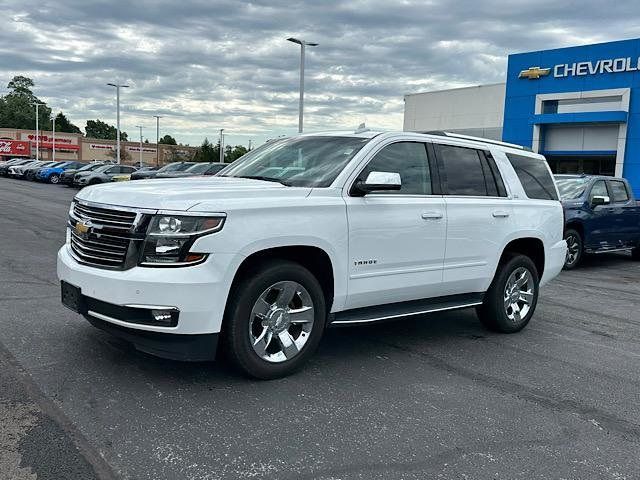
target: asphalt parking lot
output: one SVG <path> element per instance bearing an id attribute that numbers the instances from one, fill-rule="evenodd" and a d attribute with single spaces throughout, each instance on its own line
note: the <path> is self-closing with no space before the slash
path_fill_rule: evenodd
<path id="1" fill-rule="evenodd" d="M 517 335 L 502 335 L 485 332 L 471 310 L 426 316 L 375 326 L 329 330 L 319 350 L 306 369 L 289 378 L 268 382 L 247 381 L 221 363 L 179 363 L 150 357 L 90 326 L 84 319 L 61 306 L 55 270 L 56 251 L 63 242 L 66 214 L 75 190 L 0 178 L 0 350 L 3 354 L 2 371 L 19 379 L 0 384 L 0 478 L 84 478 L 165 479 L 426 479 L 631 479 L 640 477 L 640 265 L 622 253 L 589 258 L 581 269 L 564 273 L 543 290 L 537 312 L 529 327 Z M 69 473 L 56 473 L 53 461 L 34 454 L 37 440 L 63 444 Z M 44 411 L 48 427 L 44 428 L 39 411 Z"/>

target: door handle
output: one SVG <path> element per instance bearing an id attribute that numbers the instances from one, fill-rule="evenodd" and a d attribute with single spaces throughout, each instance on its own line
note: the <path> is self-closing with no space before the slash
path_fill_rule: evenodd
<path id="1" fill-rule="evenodd" d="M 495 211 L 491 214 L 496 218 L 504 218 L 509 217 L 509 213 L 504 211 Z"/>
<path id="2" fill-rule="evenodd" d="M 429 219 L 435 219 L 433 220 L 442 219 L 444 215 L 440 212 L 424 212 L 426 213 L 422 213 L 421 218 L 426 220 Z"/>

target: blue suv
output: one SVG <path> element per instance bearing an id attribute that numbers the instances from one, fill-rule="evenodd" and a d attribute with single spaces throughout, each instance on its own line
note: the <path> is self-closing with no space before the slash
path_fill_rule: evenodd
<path id="1" fill-rule="evenodd" d="M 61 174 L 68 169 L 72 169 L 79 168 L 85 165 L 84 163 L 75 161 L 70 161 L 54 167 L 44 168 L 40 169 L 35 176 L 36 180 L 55 184 L 59 183 Z"/>

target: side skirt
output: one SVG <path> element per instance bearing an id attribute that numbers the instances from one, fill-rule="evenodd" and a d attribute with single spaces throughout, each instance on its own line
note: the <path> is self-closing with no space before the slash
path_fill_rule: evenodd
<path id="1" fill-rule="evenodd" d="M 453 295 L 405 302 L 395 303 L 352 309 L 334 313 L 329 315 L 329 326 L 343 326 L 365 324 L 400 319 L 405 317 L 435 312 L 473 307 L 482 304 L 484 293 L 475 293 L 471 294 Z"/>

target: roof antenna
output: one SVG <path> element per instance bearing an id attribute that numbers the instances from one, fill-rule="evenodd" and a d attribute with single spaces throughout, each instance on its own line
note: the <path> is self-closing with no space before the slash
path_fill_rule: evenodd
<path id="1" fill-rule="evenodd" d="M 361 123 L 355 131 L 356 134 L 362 133 L 370 130 L 370 129 L 366 127 L 364 122 L 362 123 Z"/>

